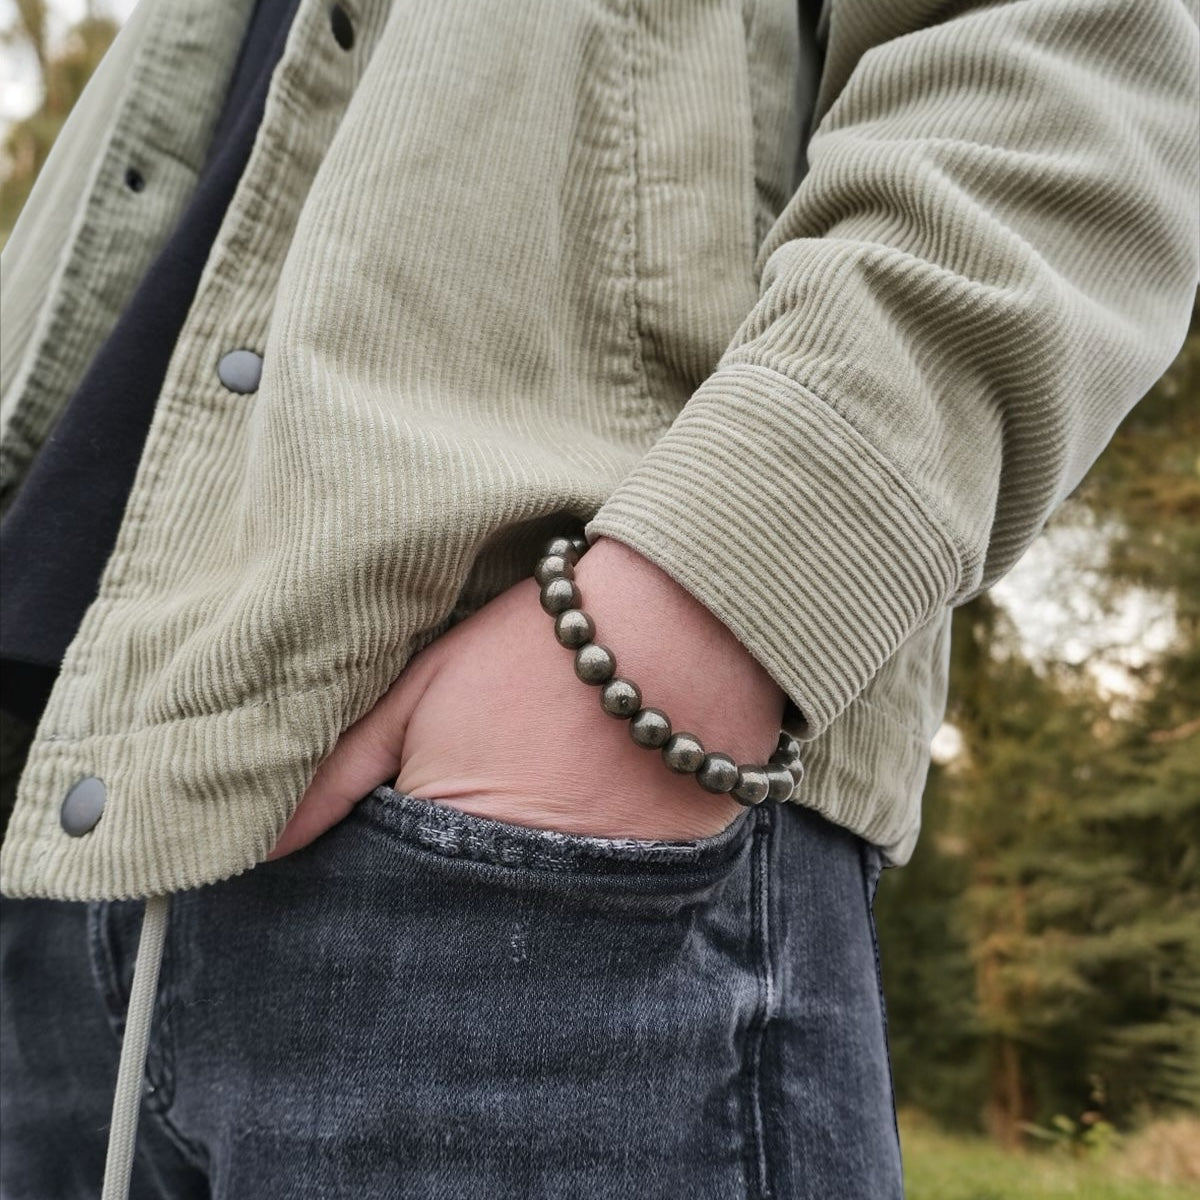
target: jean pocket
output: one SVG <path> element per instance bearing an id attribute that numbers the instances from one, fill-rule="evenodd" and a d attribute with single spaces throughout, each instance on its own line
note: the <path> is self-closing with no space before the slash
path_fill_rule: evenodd
<path id="1" fill-rule="evenodd" d="M 510 875 L 536 876 L 549 880 L 587 877 L 596 880 L 641 881 L 662 886 L 699 887 L 728 873 L 743 855 L 756 817 L 753 810 L 742 811 L 723 831 L 709 837 L 679 840 L 598 837 L 507 823 L 496 819 L 474 815 L 430 799 L 415 797 L 384 785 L 376 788 L 358 805 L 357 814 L 393 842 L 416 853 L 429 864 L 449 868 L 474 864 Z"/>

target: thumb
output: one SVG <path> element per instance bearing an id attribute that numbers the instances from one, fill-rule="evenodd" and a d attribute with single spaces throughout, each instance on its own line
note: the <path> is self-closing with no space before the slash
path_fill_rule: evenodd
<path id="1" fill-rule="evenodd" d="M 434 665 L 429 655 L 417 655 L 366 715 L 342 733 L 330 754 L 323 760 L 267 858 L 270 862 L 303 848 L 343 819 L 372 788 L 397 776 L 402 759 L 405 734 L 412 715 L 432 676 Z"/>

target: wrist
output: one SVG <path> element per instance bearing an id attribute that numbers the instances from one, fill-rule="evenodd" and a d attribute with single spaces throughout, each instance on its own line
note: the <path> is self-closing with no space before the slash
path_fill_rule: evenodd
<path id="1" fill-rule="evenodd" d="M 610 648 L 618 660 L 618 673 L 632 679 L 641 688 L 643 704 L 666 710 L 675 728 L 693 733 L 708 747 L 721 750 L 740 762 L 765 762 L 775 748 L 786 703 L 786 694 L 735 635 L 690 593 L 654 563 L 625 544 L 603 536 L 579 559 L 574 572 L 586 610 L 596 622 L 596 640 Z"/>

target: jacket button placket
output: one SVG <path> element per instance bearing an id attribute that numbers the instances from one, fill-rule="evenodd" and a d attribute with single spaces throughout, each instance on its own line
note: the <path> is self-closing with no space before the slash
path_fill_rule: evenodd
<path id="1" fill-rule="evenodd" d="M 198 468 L 197 486 L 206 487 L 205 475 L 220 484 L 222 471 L 203 471 L 204 459 L 232 451 L 243 428 L 242 410 L 194 404 L 197 394 L 216 385 L 237 396 L 256 395 L 263 380 L 266 333 L 283 264 L 304 197 L 345 112 L 363 61 L 365 18 L 357 29 L 348 9 L 340 4 L 302 7 L 297 19 L 306 23 L 308 37 L 281 64 L 273 87 L 312 102 L 303 145 L 277 123 L 296 119 L 281 110 L 272 122 L 270 103 L 260 128 L 258 143 L 211 248 L 209 268 L 196 293 L 160 393 L 159 407 L 174 412 L 176 435 L 167 439 L 148 437 L 143 457 L 164 466 L 163 459 L 188 452 Z M 76 779 L 65 792 L 57 813 L 60 832 L 70 838 L 82 838 L 96 829 L 121 782 L 89 775 Z M 121 183 L 131 192 L 140 192 L 147 183 L 141 171 L 130 165 Z M 158 497 L 132 495 L 126 514 L 138 507 L 158 512 Z M 278 197 L 280 202 L 264 207 L 253 200 L 264 193 Z M 338 49 L 322 48 L 317 40 L 332 39 Z M 222 320 L 222 314 L 237 314 L 233 321 Z"/>

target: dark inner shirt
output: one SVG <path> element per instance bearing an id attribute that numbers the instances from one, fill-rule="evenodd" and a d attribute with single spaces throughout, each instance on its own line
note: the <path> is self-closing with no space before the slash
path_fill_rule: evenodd
<path id="1" fill-rule="evenodd" d="M 0 526 L 0 707 L 33 724 L 39 719 L 68 646 L 97 591 L 101 573 L 111 553 L 170 359 L 228 206 L 248 160 L 262 117 L 271 76 L 281 56 L 299 0 L 257 0 L 206 162 L 184 214 L 93 360 L 38 456 Z M 148 171 L 144 189 L 155 187 L 153 173 Z M 133 188 L 126 202 L 139 203 Z"/>

